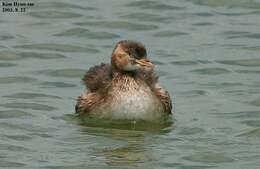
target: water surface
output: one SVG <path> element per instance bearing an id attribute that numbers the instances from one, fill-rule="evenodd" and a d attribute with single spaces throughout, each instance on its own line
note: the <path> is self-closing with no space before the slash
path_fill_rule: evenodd
<path id="1" fill-rule="evenodd" d="M 229 169 L 260 168 L 260 75 L 260 38 L 259 34 L 260 20 L 260 2 L 256 0 L 179 0 L 171 1 L 135 0 L 127 1 L 107 0 L 85 1 L 81 0 L 69 1 L 47 0 L 45 1 L 35 1 L 35 6 L 28 9 L 26 13 L 0 13 L 0 168 L 13 168 L 30 169 L 39 168 L 48 169 L 123 168 L 149 168 L 204 169 L 208 168 Z M 174 123 L 169 126 L 144 126 L 150 128 L 143 130 L 142 123 L 126 123 L 122 126 L 96 127 L 84 125 L 73 116 L 76 98 L 84 90 L 80 80 L 85 71 L 91 66 L 103 62 L 109 62 L 111 52 L 115 43 L 122 39 L 133 39 L 141 41 L 147 46 L 149 58 L 156 63 L 161 85 L 168 89 L 175 105 Z"/>

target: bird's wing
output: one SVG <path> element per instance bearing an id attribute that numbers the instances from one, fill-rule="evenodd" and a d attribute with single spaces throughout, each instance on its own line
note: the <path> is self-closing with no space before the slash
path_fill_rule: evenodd
<path id="1" fill-rule="evenodd" d="M 82 115 L 80 114 L 90 113 L 97 105 L 101 99 L 100 95 L 96 93 L 89 93 L 87 94 L 86 93 L 82 94 L 82 95 L 78 97 L 77 102 L 75 108 L 75 110 L 76 114 Z"/>
<path id="2" fill-rule="evenodd" d="M 171 114 L 172 112 L 172 101 L 168 92 L 162 88 L 157 84 L 156 85 L 154 89 L 155 95 L 158 97 L 162 104 L 164 109 L 164 112 Z"/>
<path id="3" fill-rule="evenodd" d="M 98 92 L 98 91 L 103 89 L 110 83 L 112 78 L 111 71 L 111 65 L 102 63 L 102 64 L 95 66 L 91 67 L 86 73 L 82 80 L 86 87 L 90 92 Z"/>
<path id="4" fill-rule="evenodd" d="M 151 88 L 152 90 L 157 83 L 159 78 L 154 71 L 154 70 L 149 71 L 145 70 L 139 70 L 138 75 L 141 79 L 145 81 Z"/>
<path id="5" fill-rule="evenodd" d="M 150 87 L 151 89 L 159 99 L 161 102 L 163 106 L 164 110 L 164 112 L 171 114 L 172 112 L 172 102 L 169 93 L 161 87 L 159 86 L 158 81 L 159 78 L 154 71 L 155 70 L 146 71 L 148 70 L 140 70 L 138 74 L 140 78 L 144 80 Z"/>

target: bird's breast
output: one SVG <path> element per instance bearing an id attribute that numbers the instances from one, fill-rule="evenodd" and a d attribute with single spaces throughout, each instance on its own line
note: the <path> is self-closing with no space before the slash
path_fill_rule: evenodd
<path id="1" fill-rule="evenodd" d="M 158 99 L 154 94 L 148 85 L 144 82 L 137 79 L 127 77 L 120 80 L 116 79 L 111 84 L 111 88 L 107 100 L 107 108 L 105 112 L 101 114 L 106 117 L 111 117 L 117 119 L 155 119 L 162 115 L 162 106 Z"/>

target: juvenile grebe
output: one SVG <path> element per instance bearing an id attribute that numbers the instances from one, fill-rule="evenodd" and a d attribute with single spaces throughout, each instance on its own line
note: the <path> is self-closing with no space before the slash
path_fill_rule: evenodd
<path id="1" fill-rule="evenodd" d="M 171 114 L 172 106 L 171 100 L 168 92 L 158 85 L 158 77 L 154 71 L 154 66 L 147 58 L 147 53 L 143 44 L 139 42 L 127 40 L 124 40 L 117 43 L 112 53 L 111 60 L 111 64 L 105 64 L 103 63 L 97 66 L 91 67 L 84 76 L 83 81 L 86 86 L 86 89 L 82 95 L 78 97 L 77 103 L 75 107 L 76 113 L 80 116 L 93 116 L 99 118 L 119 119 L 140 120 L 153 120 Z"/>

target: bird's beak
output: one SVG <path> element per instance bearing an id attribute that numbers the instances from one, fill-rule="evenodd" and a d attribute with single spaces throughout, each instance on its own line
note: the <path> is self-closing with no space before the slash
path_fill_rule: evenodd
<path id="1" fill-rule="evenodd" d="M 137 59 L 134 61 L 142 67 L 144 67 L 153 68 L 154 66 L 154 64 L 147 59 L 143 59 L 137 60 Z"/>

